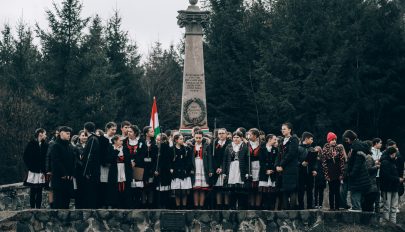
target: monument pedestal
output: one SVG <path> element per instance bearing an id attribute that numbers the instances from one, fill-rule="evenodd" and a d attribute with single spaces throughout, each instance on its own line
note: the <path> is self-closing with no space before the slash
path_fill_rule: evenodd
<path id="1" fill-rule="evenodd" d="M 203 51 L 203 27 L 208 21 L 209 11 L 201 11 L 199 7 L 195 5 L 198 0 L 190 0 L 190 5 L 187 10 L 183 10 L 179 11 L 178 24 L 181 27 L 185 27 L 186 31 L 185 36 L 185 53 L 183 79 L 182 100 L 180 132 L 187 134 L 191 133 L 192 128 L 196 126 L 201 127 L 204 132 L 208 132 L 206 99 L 204 66 Z"/>

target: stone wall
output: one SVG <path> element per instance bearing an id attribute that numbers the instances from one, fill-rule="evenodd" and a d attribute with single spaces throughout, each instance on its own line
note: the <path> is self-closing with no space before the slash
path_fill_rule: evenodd
<path id="1" fill-rule="evenodd" d="M 30 199 L 29 194 L 30 190 L 29 187 L 24 186 L 23 183 L 14 183 L 16 184 L 5 185 L 1 185 L 0 188 L 0 211 L 12 210 L 21 210 L 30 208 L 29 199 Z M 44 208 L 48 207 L 48 198 L 47 193 L 43 190 L 43 195 L 42 208 Z"/>
<path id="2" fill-rule="evenodd" d="M 402 231 L 398 228 L 390 225 L 381 226 L 376 215 L 370 213 L 332 212 L 314 211 L 285 211 L 281 212 L 263 211 L 175 211 L 179 214 L 178 221 L 184 220 L 184 227 L 178 227 L 176 231 L 280 231 L 284 232 L 307 231 L 382 231 L 386 232 L 395 231 Z M 162 231 L 162 224 L 165 217 L 174 211 L 150 210 L 146 211 L 136 210 L 24 210 L 15 212 L 0 220 L 0 231 L 69 231 L 73 232 L 78 231 Z"/>
<path id="3" fill-rule="evenodd" d="M 388 223 L 380 223 L 378 215 L 371 213 L 356 213 L 344 211 L 334 212 L 317 210 L 297 211 L 179 211 L 157 210 L 52 210 L 48 209 L 34 210 L 29 210 L 29 189 L 19 183 L 0 186 L 0 231 L 69 231 L 73 232 L 80 231 L 163 231 L 174 227 L 176 231 L 280 231 L 285 232 L 306 231 L 323 232 L 328 231 L 333 232 L 342 231 L 346 232 L 371 231 L 389 232 L 394 231 L 404 231 L 405 211 L 404 206 L 398 216 L 399 227 Z M 43 206 L 48 206 L 46 194 L 44 191 Z"/>

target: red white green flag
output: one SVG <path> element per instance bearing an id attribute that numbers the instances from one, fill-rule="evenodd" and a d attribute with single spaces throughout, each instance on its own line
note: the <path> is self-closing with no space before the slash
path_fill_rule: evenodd
<path id="1" fill-rule="evenodd" d="M 160 135 L 160 130 L 158 118 L 158 113 L 157 108 L 156 99 L 154 96 L 153 101 L 153 103 L 152 108 L 150 120 L 150 126 L 155 129 L 154 130 L 155 138 L 159 133 Z"/>

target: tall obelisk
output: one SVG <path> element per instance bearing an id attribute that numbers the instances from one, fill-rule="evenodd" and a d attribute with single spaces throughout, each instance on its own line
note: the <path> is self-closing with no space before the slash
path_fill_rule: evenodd
<path id="1" fill-rule="evenodd" d="M 184 65 L 183 82 L 181 116 L 180 131 L 183 133 L 190 133 L 192 128 L 196 126 L 202 127 L 203 131 L 208 131 L 207 114 L 206 100 L 205 81 L 203 50 L 203 27 L 208 21 L 209 11 L 201 11 L 197 4 L 198 0 L 189 0 L 190 6 L 185 10 L 178 11 L 178 24 L 181 28 L 185 26 L 185 54 Z"/>

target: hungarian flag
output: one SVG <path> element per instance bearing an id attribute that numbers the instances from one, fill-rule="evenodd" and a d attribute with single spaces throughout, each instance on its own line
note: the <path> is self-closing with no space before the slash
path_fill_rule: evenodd
<path id="1" fill-rule="evenodd" d="M 154 130 L 155 138 L 160 132 L 160 130 L 158 118 L 158 113 L 157 108 L 156 99 L 154 96 L 153 100 L 153 104 L 151 113 L 150 122 L 150 126 L 155 129 Z"/>

